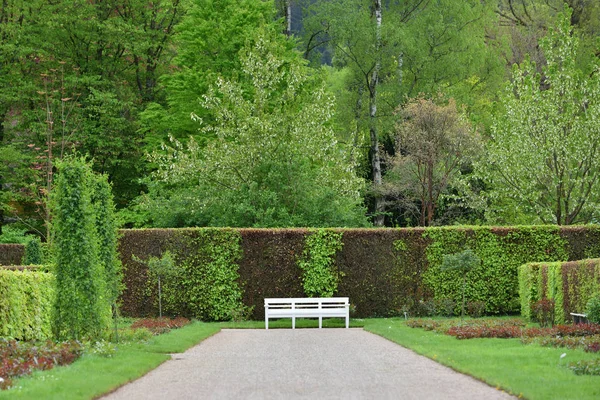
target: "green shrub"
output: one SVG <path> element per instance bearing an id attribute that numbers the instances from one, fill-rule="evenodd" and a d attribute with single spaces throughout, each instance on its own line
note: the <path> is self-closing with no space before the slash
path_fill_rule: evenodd
<path id="1" fill-rule="evenodd" d="M 2 233 L 0 236 L 0 244 L 26 244 L 30 237 L 30 236 L 26 234 L 27 229 L 23 228 L 19 228 L 12 225 L 3 225 L 2 228 Z"/>
<path id="2" fill-rule="evenodd" d="M 524 317 L 531 319 L 536 315 L 532 308 L 539 300 L 545 299 L 554 300 L 554 323 L 561 324 L 570 320 L 570 313 L 581 313 L 585 311 L 587 303 L 594 293 L 600 292 L 600 259 L 592 259 L 568 262 L 542 263 L 531 263 L 523 265 L 519 268 L 519 281 L 521 305 L 521 312 Z"/>
<path id="3" fill-rule="evenodd" d="M 582 360 L 577 362 L 573 362 L 569 363 L 568 367 L 577 375 L 591 375 L 600 376 L 600 358 L 595 359 L 587 360 Z"/>
<path id="4" fill-rule="evenodd" d="M 51 336 L 51 316 L 55 293 L 54 286 L 55 280 L 52 274 L 41 272 L 4 270 L 0 268 L 0 337 L 24 340 L 44 340 Z"/>
<path id="5" fill-rule="evenodd" d="M 167 284 L 167 288 L 175 288 L 179 282 L 175 279 L 184 277 L 181 274 L 181 270 L 176 264 L 170 251 L 166 250 L 160 258 L 151 256 L 145 261 L 133 255 L 134 260 L 144 264 L 148 267 L 149 284 L 148 288 L 150 292 L 157 284 L 158 292 L 158 297 L 159 317 L 162 317 L 162 284 Z M 172 299 L 178 297 L 178 290 L 173 293 L 166 293 Z"/>
<path id="6" fill-rule="evenodd" d="M 40 265 L 44 263 L 44 259 L 43 254 L 41 243 L 39 238 L 33 237 L 28 240 L 25 245 L 25 254 L 23 262 L 24 265 Z"/>
<path id="7" fill-rule="evenodd" d="M 102 332 L 110 326 L 110 304 L 107 298 L 103 267 L 98 255 L 98 240 L 95 211 L 92 202 L 94 179 L 90 167 L 83 159 L 69 158 L 58 163 L 59 172 L 51 198 L 52 222 L 52 252 L 55 263 L 56 285 L 57 290 L 53 318 L 53 330 L 57 339 L 80 339 L 84 337 L 96 338 L 101 336 Z"/>
<path id="8" fill-rule="evenodd" d="M 241 256 L 240 237 L 239 231 L 231 229 L 201 229 L 197 230 L 183 230 L 179 236 L 170 244 L 170 250 L 176 254 L 176 263 L 182 267 L 181 280 L 172 283 L 173 287 L 165 287 L 165 292 L 171 293 L 171 299 L 166 300 L 172 304 L 179 304 L 179 313 L 205 320 L 218 321 L 231 319 L 233 314 L 244 308 L 242 301 L 242 289 L 239 282 L 238 263 Z"/>
<path id="9" fill-rule="evenodd" d="M 593 323 L 600 324 L 600 293 L 597 293 L 591 297 L 588 301 L 586 305 L 586 312 L 588 320 Z"/>
<path id="10" fill-rule="evenodd" d="M 462 285 L 461 295 L 462 299 L 461 308 L 461 317 L 464 317 L 465 313 L 465 298 L 467 274 L 482 262 L 474 253 L 471 249 L 467 248 L 461 252 L 447 255 L 444 255 L 442 263 L 440 267 L 440 271 L 454 271 L 461 277 Z"/>
<path id="11" fill-rule="evenodd" d="M 305 248 L 298 264 L 303 273 L 302 280 L 304 291 L 308 297 L 331 297 L 337 291 L 339 282 L 343 274 L 335 265 L 335 256 L 338 251 L 342 249 L 342 234 L 326 229 L 319 229 L 314 231 L 306 237 Z"/>
<path id="12" fill-rule="evenodd" d="M 424 250 L 430 267 L 423 273 L 423 282 L 433 291 L 435 298 L 449 297 L 457 301 L 461 301 L 462 281 L 456 278 L 456 272 L 441 269 L 444 255 L 470 248 L 477 257 L 481 259 L 481 263 L 467 273 L 465 301 L 486 301 L 486 312 L 492 314 L 517 312 L 519 308 L 519 301 L 518 267 L 526 262 L 563 260 L 568 258 L 568 248 L 566 240 L 559 235 L 559 228 L 552 226 L 493 228 L 485 227 L 461 228 L 450 227 L 425 229 L 424 235 L 433 242 Z"/>
<path id="13" fill-rule="evenodd" d="M 440 270 L 444 255 L 470 248 L 483 262 L 467 274 L 466 302 L 485 302 L 488 315 L 519 312 L 519 294 L 522 290 L 517 272 L 520 265 L 533 261 L 548 262 L 567 259 L 579 259 L 583 254 L 598 257 L 600 252 L 600 226 L 573 227 L 537 226 L 533 227 L 443 227 L 400 229 L 340 229 L 333 232 L 342 233 L 343 247 L 334 254 L 335 268 L 345 275 L 339 280 L 337 292 L 349 297 L 356 310 L 356 318 L 401 315 L 404 306 L 412 312 L 419 308 L 419 301 L 441 301 L 447 299 L 457 304 L 461 303 L 462 285 L 455 272 Z M 263 298 L 268 297 L 300 297 L 305 296 L 299 262 L 306 248 L 306 239 L 315 232 L 305 229 L 235 229 L 235 233 L 240 235 L 236 280 L 245 306 L 254 307 L 253 319 L 264 319 Z M 170 249 L 182 260 L 188 257 L 206 258 L 204 247 L 178 246 L 178 237 L 195 235 L 200 229 L 139 229 L 121 231 L 120 251 L 125 269 L 126 288 L 122 297 L 124 315 L 141 317 L 158 314 L 156 290 L 151 294 L 146 293 L 148 277 L 147 267 L 130 259 L 132 253 L 146 260 L 150 256 L 160 257 L 163 252 Z M 556 294 L 564 297 L 562 302 L 556 297 L 556 307 L 584 310 L 586 300 L 563 292 Z M 166 300 L 165 309 L 172 303 L 177 315 L 193 315 L 182 299 Z M 563 271 L 562 275 L 553 277 L 556 284 L 574 285 L 578 275 L 573 271 Z M 533 291 L 522 309 L 528 310 L 532 300 L 537 302 L 537 286 L 526 289 Z M 579 281 L 579 286 L 588 286 L 592 276 L 589 270 Z M 208 229 L 206 234 L 220 236 L 225 229 Z M 461 306 L 456 306 L 454 312 L 458 313 Z M 531 277 L 537 282 L 538 274 Z"/>
<path id="14" fill-rule="evenodd" d="M 118 238 L 118 228 L 115 213 L 115 209 L 111 187 L 107 175 L 96 175 L 93 180 L 93 185 L 92 202 L 94 206 L 96 231 L 99 243 L 98 253 L 99 261 L 102 266 L 106 292 L 107 301 L 113 308 L 113 314 L 116 318 L 117 312 L 117 301 L 123 289 L 122 276 L 122 265 L 117 252 Z"/>

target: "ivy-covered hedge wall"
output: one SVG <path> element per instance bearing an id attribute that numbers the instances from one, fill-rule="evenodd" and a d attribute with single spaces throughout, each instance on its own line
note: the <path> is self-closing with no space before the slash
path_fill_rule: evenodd
<path id="1" fill-rule="evenodd" d="M 336 229 L 330 230 L 341 235 L 342 246 L 336 250 L 331 266 L 339 276 L 335 296 L 349 296 L 357 317 L 398 315 L 406 308 L 415 307 L 420 300 L 449 298 L 459 303 L 461 296 L 461 279 L 452 271 L 441 272 L 439 268 L 444 255 L 471 248 L 483 262 L 467 275 L 466 301 L 485 301 L 487 313 L 514 313 L 520 310 L 517 268 L 524 263 L 574 260 L 583 256 L 600 257 L 600 226 L 573 227 L 537 226 L 533 227 L 457 227 L 402 229 Z M 122 298 L 124 315 L 136 316 L 157 314 L 156 288 L 148 283 L 147 267 L 131 259 L 132 253 L 142 259 L 161 255 L 166 249 L 176 254 L 178 262 L 186 265 L 186 274 L 196 274 L 193 280 L 179 283 L 179 300 L 199 301 L 200 290 L 193 300 L 185 288 L 195 287 L 192 281 L 202 285 L 212 282 L 227 292 L 225 304 L 217 305 L 216 301 L 221 295 L 212 297 L 210 309 L 216 307 L 223 311 L 219 317 L 208 315 L 212 310 L 199 313 L 210 319 L 221 319 L 247 312 L 253 306 L 252 318 L 264 318 L 263 298 L 304 296 L 302 263 L 308 237 L 316 231 L 305 229 L 231 229 L 203 228 L 199 229 L 170 229 L 124 230 L 120 241 L 120 250 L 125 271 L 126 290 Z M 172 314 L 195 314 L 187 305 L 173 303 Z M 222 271 L 222 276 L 206 276 Z M 184 262 L 191 257 L 194 263 Z"/>
<path id="2" fill-rule="evenodd" d="M 519 267 L 518 275 L 519 283 L 519 292 L 521 307 L 521 314 L 531 320 L 533 316 L 532 306 L 535 302 L 544 299 L 553 299 L 555 303 L 555 323 L 564 323 L 571 320 L 570 313 L 584 313 L 587 302 L 595 293 L 600 293 L 600 259 L 587 259 L 578 261 L 545 263 L 528 263 Z"/>
<path id="3" fill-rule="evenodd" d="M 20 265 L 24 256 L 25 248 L 24 244 L 0 244 L 0 265 Z"/>
<path id="4" fill-rule="evenodd" d="M 53 275 L 45 272 L 30 271 L 26 268 L 19 270 L 15 268 L 11 270 L 7 269 L 0 269 L 0 337 L 24 340 L 43 340 L 51 337 L 51 316 L 55 292 L 54 288 L 55 284 Z"/>

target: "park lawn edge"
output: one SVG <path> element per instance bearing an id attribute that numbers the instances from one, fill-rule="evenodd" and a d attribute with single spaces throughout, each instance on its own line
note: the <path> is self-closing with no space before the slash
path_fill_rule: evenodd
<path id="1" fill-rule="evenodd" d="M 111 357 L 104 357 L 93 354 L 86 354 L 70 365 L 56 367 L 50 370 L 42 371 L 35 371 L 30 375 L 21 377 L 13 380 L 13 388 L 6 390 L 0 391 L 0 400 L 7 399 L 83 399 L 87 400 L 97 398 L 113 392 L 122 386 L 145 375 L 167 361 L 171 359 L 169 353 L 180 353 L 197 344 L 220 331 L 221 327 L 216 324 L 194 322 L 188 325 L 151 339 L 145 344 L 127 344 L 117 345 L 118 351 Z"/>
<path id="2" fill-rule="evenodd" d="M 522 344 L 520 339 L 507 339 L 489 338 L 460 340 L 448 335 L 406 326 L 405 321 L 397 318 L 389 319 L 368 319 L 364 329 L 431 359 L 456 371 L 470 376 L 497 389 L 521 398 L 536 400 L 575 398 L 583 400 L 600 398 L 600 377 L 577 375 L 566 367 L 569 362 L 594 359 L 597 355 L 574 349 L 544 347 L 534 344 Z M 561 358 L 562 353 L 567 355 Z"/>

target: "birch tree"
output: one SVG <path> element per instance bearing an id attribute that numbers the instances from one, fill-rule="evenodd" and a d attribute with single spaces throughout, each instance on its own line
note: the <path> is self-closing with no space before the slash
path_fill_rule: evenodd
<path id="1" fill-rule="evenodd" d="M 488 150 L 489 171 L 487 178 L 496 190 L 493 194 L 498 203 L 528 215 L 536 216 L 540 222 L 564 225 L 587 222 L 592 218 L 600 199 L 600 80 L 600 71 L 597 63 L 592 66 L 593 74 L 585 74 L 576 67 L 575 61 L 578 47 L 578 39 L 572 34 L 569 22 L 570 13 L 566 13 L 559 19 L 559 23 L 541 42 L 541 47 L 548 64 L 542 67 L 542 74 L 538 73 L 535 64 L 527 60 L 513 68 L 513 81 L 506 89 L 502 100 L 504 109 L 496 118 L 493 125 Z M 500 214 L 506 211 L 500 208 L 496 210 Z"/>
<path id="2" fill-rule="evenodd" d="M 408 97 L 422 92 L 433 96 L 442 91 L 470 100 L 488 83 L 488 73 L 484 66 L 490 57 L 485 51 L 483 24 L 490 21 L 491 7 L 472 0 L 459 2 L 447 0 L 431 1 L 425 0 L 393 1 L 369 0 L 333 0 L 305 6 L 305 32 L 302 45 L 305 57 L 314 61 L 316 50 L 327 46 L 333 55 L 332 63 L 336 70 L 348 70 L 344 75 L 347 91 L 343 100 L 345 110 L 338 114 L 355 120 L 340 126 L 362 140 L 351 137 L 345 139 L 358 144 L 368 142 L 369 175 L 372 181 L 371 208 L 374 224 L 380 226 L 384 224 L 384 192 L 381 179 L 386 167 L 382 155 L 383 147 L 392 147 L 393 110 Z M 482 105 L 474 104 L 481 111 Z"/>

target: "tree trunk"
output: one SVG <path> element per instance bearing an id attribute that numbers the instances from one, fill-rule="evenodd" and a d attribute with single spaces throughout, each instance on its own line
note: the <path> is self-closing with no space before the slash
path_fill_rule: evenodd
<path id="1" fill-rule="evenodd" d="M 380 189 L 382 185 L 381 158 L 378 140 L 377 121 L 377 88 L 379 80 L 379 71 L 381 67 L 380 57 L 381 35 L 382 11 L 381 0 L 374 0 L 374 5 L 376 21 L 376 41 L 375 45 L 376 51 L 376 62 L 372 72 L 369 84 L 370 117 L 369 119 L 371 147 L 370 145 L 372 171 L 373 175 L 375 209 L 374 226 L 384 226 L 384 207 L 382 195 Z"/>

